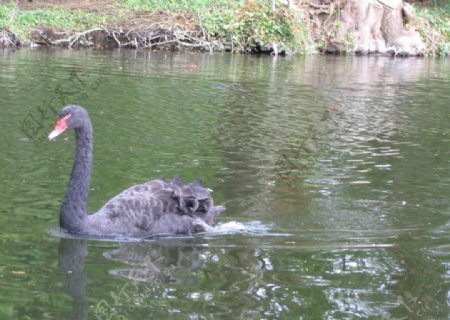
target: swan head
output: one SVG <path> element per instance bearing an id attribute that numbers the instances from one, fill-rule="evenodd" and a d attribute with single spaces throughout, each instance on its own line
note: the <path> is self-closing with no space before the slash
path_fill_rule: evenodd
<path id="1" fill-rule="evenodd" d="M 83 125 L 88 118 L 88 114 L 86 110 L 82 107 L 77 105 L 67 105 L 61 109 L 58 115 L 58 118 L 55 124 L 53 131 L 48 135 L 48 139 L 52 140 L 68 129 L 72 129 L 83 126 Z"/>

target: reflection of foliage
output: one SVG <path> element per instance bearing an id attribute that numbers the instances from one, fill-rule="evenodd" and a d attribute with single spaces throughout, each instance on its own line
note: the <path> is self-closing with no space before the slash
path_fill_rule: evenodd
<path id="1" fill-rule="evenodd" d="M 292 184 L 302 180 L 310 169 L 317 165 L 320 154 L 329 147 L 325 139 L 328 135 L 334 131 L 332 127 L 330 130 L 328 126 L 310 125 L 305 136 L 295 142 L 294 147 L 281 153 L 276 162 L 276 168 L 277 174 L 285 181 Z M 320 124 L 327 122 L 335 124 L 334 120 L 332 119 L 330 111 L 326 110 L 323 114 L 320 120 Z"/>

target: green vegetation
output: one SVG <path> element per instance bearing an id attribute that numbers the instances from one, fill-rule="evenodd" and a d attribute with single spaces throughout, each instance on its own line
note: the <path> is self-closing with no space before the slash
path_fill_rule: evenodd
<path id="1" fill-rule="evenodd" d="M 450 6 L 448 2 L 448 0 L 430 0 L 426 1 L 423 1 L 424 6 L 425 5 L 432 6 L 447 6 L 449 8 Z"/>
<path id="2" fill-rule="evenodd" d="M 267 1 L 251 1 L 203 0 L 185 0 L 179 1 L 171 0 L 167 1 L 161 0 L 125 0 L 125 7 L 135 10 L 158 11 L 184 13 L 191 14 L 196 24 L 200 26 L 207 41 L 221 43 L 223 47 L 233 51 L 244 52 L 251 51 L 258 47 L 276 43 L 280 50 L 291 52 L 305 52 L 312 42 L 301 17 L 281 4 L 275 12 L 270 12 Z"/>
<path id="3" fill-rule="evenodd" d="M 124 6 L 131 9 L 138 10 L 157 11 L 155 10 L 168 11 L 184 11 L 188 12 L 207 11 L 211 9 L 238 7 L 242 5 L 246 1 L 241 1 L 233 0 L 235 1 L 223 0 L 154 0 L 124 0 Z"/>
<path id="4" fill-rule="evenodd" d="M 103 26 L 106 23 L 108 16 L 97 13 L 83 11 L 81 10 L 69 10 L 56 7 L 52 8 L 22 11 L 18 9 L 16 5 L 12 3 L 8 5 L 0 5 L 0 29 L 7 28 L 23 39 L 29 38 L 31 32 L 36 26 L 45 27 L 49 27 L 66 30 L 75 31 L 81 31 Z"/>
<path id="5" fill-rule="evenodd" d="M 312 41 L 307 30 L 305 20 L 297 13 L 285 7 L 280 7 L 274 12 L 270 11 L 266 2 L 247 1 L 247 3 L 239 8 L 239 10 L 231 9 L 227 9 L 210 11 L 198 14 L 198 23 L 202 28 L 208 41 L 219 41 L 227 44 L 231 44 L 232 51 L 237 51 L 241 52 L 250 51 L 258 47 L 276 43 L 279 49 L 290 53 L 299 52 L 306 52 Z"/>
<path id="6" fill-rule="evenodd" d="M 435 54 L 443 56 L 446 55 L 450 55 L 450 4 L 440 6 L 418 7 L 416 9 L 416 13 L 417 21 L 415 21 L 416 26 L 425 40 L 431 54 Z"/>
<path id="7" fill-rule="evenodd" d="M 191 22 L 199 27 L 206 41 L 217 43 L 216 47 L 239 52 L 247 52 L 276 43 L 280 51 L 292 52 L 305 52 L 312 42 L 302 17 L 282 5 L 274 12 L 270 11 L 266 1 L 255 1 L 199 0 L 167 1 L 161 0 L 127 0 L 115 5 L 114 14 L 93 12 L 78 10 L 70 10 L 59 7 L 55 7 L 32 10 L 21 10 L 13 3 L 0 6 L 0 28 L 6 28 L 22 39 L 30 39 L 33 28 L 38 27 L 48 27 L 77 32 L 102 27 L 117 20 L 117 13 L 121 16 L 132 16 L 137 13 L 147 13 L 160 11 L 177 15 L 183 15 Z"/>
<path id="8" fill-rule="evenodd" d="M 16 2 L 0 6 L 0 44 L 5 43 L 3 30 L 26 43 L 33 39 L 32 32 L 36 27 L 45 28 L 53 28 L 73 32 L 80 32 L 101 27 L 115 37 L 114 41 L 119 44 L 132 43 L 133 39 L 120 37 L 119 33 L 111 31 L 110 27 L 119 27 L 138 32 L 140 43 L 134 47 L 151 47 L 149 39 L 145 38 L 148 32 L 140 33 L 139 27 L 146 30 L 153 28 L 158 29 L 161 25 L 165 27 L 168 35 L 176 24 L 178 34 L 172 44 L 183 39 L 194 42 L 196 48 L 227 50 L 237 52 L 251 52 L 265 50 L 275 46 L 278 50 L 288 53 L 308 53 L 315 46 L 324 47 L 332 34 L 312 22 L 308 12 L 308 5 L 294 11 L 278 0 L 275 11 L 270 11 L 267 0 L 123 0 L 97 4 L 93 1 L 88 5 L 69 9 L 59 6 L 44 6 L 36 1 L 27 7 L 27 10 L 19 8 Z M 425 40 L 430 55 L 450 55 L 450 4 L 440 1 L 429 1 L 420 6 L 416 6 L 416 13 L 412 26 L 418 29 Z M 343 44 L 351 51 L 353 44 L 352 34 L 348 34 L 349 40 Z M 340 22 L 336 19 L 335 26 L 331 31 L 336 30 Z M 158 18 L 158 13 L 165 13 Z"/>

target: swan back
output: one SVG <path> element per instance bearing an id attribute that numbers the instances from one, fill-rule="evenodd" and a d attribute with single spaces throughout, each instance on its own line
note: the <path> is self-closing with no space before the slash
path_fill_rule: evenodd
<path id="1" fill-rule="evenodd" d="M 90 234 L 105 235 L 124 235 L 136 237 L 143 237 L 170 234 L 189 234 L 194 232 L 205 231 L 213 225 L 215 217 L 226 209 L 222 206 L 214 206 L 210 188 L 204 188 L 199 179 L 189 184 L 183 184 L 178 176 L 170 181 L 160 178 L 128 188 L 107 202 L 97 213 L 88 216 L 87 228 Z"/>

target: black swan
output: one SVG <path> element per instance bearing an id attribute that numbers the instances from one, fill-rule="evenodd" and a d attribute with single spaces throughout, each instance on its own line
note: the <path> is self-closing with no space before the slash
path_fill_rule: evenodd
<path id="1" fill-rule="evenodd" d="M 67 129 L 74 129 L 76 137 L 76 155 L 66 193 L 61 206 L 60 215 L 60 226 L 69 233 L 113 237 L 119 236 L 128 237 L 148 237 L 158 235 L 190 234 L 194 232 L 207 230 L 211 229 L 215 217 L 226 209 L 222 206 L 214 206 L 210 189 L 202 187 L 199 179 L 189 184 L 183 184 L 177 176 L 171 182 L 161 178 L 130 187 L 110 200 L 97 212 L 93 214 L 87 214 L 87 201 L 89 190 L 92 162 L 93 140 L 93 129 L 88 113 L 83 107 L 76 105 L 68 105 L 61 109 L 53 131 L 47 136 L 51 141 Z"/>

